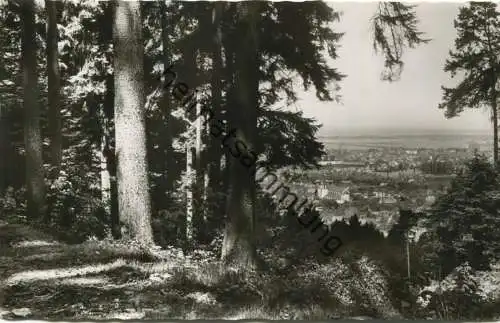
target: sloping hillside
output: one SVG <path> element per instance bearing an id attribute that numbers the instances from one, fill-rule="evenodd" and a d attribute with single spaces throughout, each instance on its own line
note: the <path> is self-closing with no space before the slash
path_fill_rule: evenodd
<path id="1" fill-rule="evenodd" d="M 55 241 L 49 236 L 24 225 L 4 224 L 0 228 L 2 242 L 0 250 L 1 304 L 3 318 L 84 319 L 125 318 L 133 319 L 200 318 L 320 319 L 365 315 L 378 318 L 397 318 L 401 316 L 391 303 L 385 279 L 386 273 L 366 257 L 362 257 L 348 264 L 340 258 L 324 265 L 296 265 L 285 267 L 281 264 L 279 254 L 264 255 L 270 267 L 266 272 L 244 275 L 222 266 L 214 255 L 207 251 L 185 255 L 179 250 L 171 249 L 144 252 L 134 246 L 108 242 L 88 242 L 77 245 L 68 245 Z"/>

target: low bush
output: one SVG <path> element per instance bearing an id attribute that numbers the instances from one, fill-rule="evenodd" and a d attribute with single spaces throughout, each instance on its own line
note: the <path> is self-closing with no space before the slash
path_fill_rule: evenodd
<path id="1" fill-rule="evenodd" d="M 463 264 L 457 268 L 442 281 L 435 281 L 421 290 L 418 300 L 423 315 L 430 314 L 431 318 L 436 319 L 454 320 L 467 319 L 488 318 L 489 316 L 484 314 L 484 307 L 487 303 L 485 299 L 481 296 L 478 281 L 471 266 L 467 264 Z"/>
<path id="2" fill-rule="evenodd" d="M 75 167 L 64 165 L 66 170 L 61 170 L 58 175 L 50 184 L 47 196 L 48 207 L 44 225 L 52 232 L 57 234 L 62 239 L 71 243 L 77 243 L 82 242 L 91 237 L 104 238 L 109 232 L 110 217 L 100 197 L 100 192 L 97 192 L 88 186 L 88 176 L 85 175 Z"/>

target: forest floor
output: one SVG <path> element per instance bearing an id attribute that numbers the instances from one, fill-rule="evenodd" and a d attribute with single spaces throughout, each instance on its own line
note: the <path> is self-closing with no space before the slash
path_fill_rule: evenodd
<path id="1" fill-rule="evenodd" d="M 401 318 L 400 314 L 390 304 L 384 282 L 376 272 L 376 268 L 363 259 L 354 269 L 342 263 L 304 267 L 295 267 L 291 270 L 279 270 L 278 266 L 263 273 L 243 274 L 219 264 L 216 256 L 207 251 L 184 256 L 178 249 L 157 250 L 154 258 L 134 246 L 108 241 L 91 241 L 76 245 L 69 245 L 56 241 L 53 237 L 22 224 L 0 223 L 0 318 L 77 319 L 303 319 L 343 318 L 363 315 L 375 318 Z M 353 277 L 353 269 L 359 273 Z"/>

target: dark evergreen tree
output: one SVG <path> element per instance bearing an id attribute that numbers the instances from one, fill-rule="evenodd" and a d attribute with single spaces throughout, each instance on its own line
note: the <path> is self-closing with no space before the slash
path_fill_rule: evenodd
<path id="1" fill-rule="evenodd" d="M 449 118 L 457 116 L 466 108 L 473 108 L 488 107 L 491 112 L 491 118 L 493 125 L 493 150 L 494 164 L 498 163 L 498 113 L 497 108 L 498 92 L 497 87 L 500 63 L 497 54 L 500 49 L 500 14 L 497 10 L 496 4 L 487 2 L 471 2 L 466 6 L 462 7 L 454 24 L 458 34 L 455 40 L 455 48 L 450 51 L 444 70 L 451 73 L 452 77 L 459 75 L 462 79 L 456 87 L 449 88 L 443 86 L 443 101 L 438 107 L 445 110 L 445 116 Z"/>
<path id="2" fill-rule="evenodd" d="M 403 66 L 402 56 L 406 48 L 413 48 L 419 45 L 429 42 L 430 40 L 423 37 L 423 33 L 419 31 L 417 27 L 418 21 L 415 9 L 416 5 L 410 5 L 399 2 L 379 2 L 376 14 L 372 17 L 373 27 L 373 46 L 376 52 L 382 52 L 385 59 L 385 68 L 381 78 L 390 81 L 398 79 L 401 74 Z"/>
<path id="3" fill-rule="evenodd" d="M 47 23 L 47 58 L 48 92 L 49 118 L 49 132 L 51 152 L 51 164 L 58 170 L 62 160 L 62 138 L 60 90 L 60 73 L 59 68 L 58 41 L 59 37 L 57 28 L 57 24 L 59 19 L 59 2 L 55 1 L 46 1 Z"/>
<path id="4" fill-rule="evenodd" d="M 438 200 L 429 215 L 430 227 L 436 232 L 439 246 L 438 251 L 439 261 L 445 274 L 449 272 L 458 265 L 468 261 L 471 266 L 476 269 L 486 269 L 500 254 L 500 219 L 497 212 L 500 207 L 499 177 L 498 170 L 489 163 L 484 156 L 476 155 L 472 160 L 468 162 L 466 170 L 453 181 L 449 192 Z"/>
<path id="5" fill-rule="evenodd" d="M 22 26 L 22 51 L 21 62 L 24 76 L 23 83 L 24 132 L 24 137 L 26 156 L 27 205 L 26 215 L 33 220 L 43 218 L 45 214 L 45 186 L 43 162 L 42 147 L 42 140 L 40 120 L 40 106 L 38 100 L 39 93 L 38 88 L 37 57 L 35 13 L 35 5 L 33 0 L 22 1 L 20 7 Z"/>

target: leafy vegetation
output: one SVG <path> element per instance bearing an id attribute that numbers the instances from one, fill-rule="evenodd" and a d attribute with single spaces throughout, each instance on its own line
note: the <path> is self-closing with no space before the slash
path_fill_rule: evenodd
<path id="1" fill-rule="evenodd" d="M 500 250 L 500 231 L 498 231 L 499 219 L 498 214 L 500 194 L 498 190 L 499 184 L 498 170 L 488 162 L 484 156 L 478 155 L 467 163 L 467 168 L 453 181 L 448 193 L 438 200 L 429 215 L 429 224 L 436 232 L 438 239 L 439 247 L 437 251 L 438 261 L 444 273 L 448 273 L 454 268 L 466 262 L 474 269 L 489 269 L 491 263 L 496 263 Z"/>
<path id="2" fill-rule="evenodd" d="M 336 22 L 343 18 L 334 7 L 320 1 L 297 4 L 282 2 L 126 2 L 70 1 L 44 3 L 12 0 L 0 2 L 0 53 L 3 63 L 0 69 L 0 205 L 0 317 L 87 318 L 244 318 L 317 319 L 364 315 L 376 318 L 456 317 L 498 315 L 498 298 L 481 298 L 477 274 L 493 271 L 498 251 L 498 170 L 481 157 L 476 157 L 454 181 L 452 187 L 425 216 L 408 211 L 402 214 L 387 239 L 373 224 L 366 224 L 354 213 L 349 222 L 328 223 L 333 234 L 341 236 L 343 247 L 331 258 L 321 253 L 317 237 L 298 223 L 296 214 L 280 211 L 274 197 L 260 190 L 243 165 L 231 155 L 234 150 L 249 160 L 266 164 L 272 170 L 295 169 L 284 176 L 292 180 L 298 170 L 307 174 L 309 181 L 326 178 L 411 188 L 408 172 L 358 173 L 317 168 L 326 149 L 316 136 L 321 124 L 299 111 L 289 111 L 301 88 L 315 92 L 317 100 L 330 102 L 340 99 L 340 85 L 345 75 L 328 63 L 337 58 L 343 34 L 336 31 Z M 494 47 L 484 47 L 484 36 L 496 30 L 498 17 L 494 7 L 482 3 L 463 8 L 457 20 L 459 39 L 445 69 L 453 73 L 466 70 L 467 80 L 456 89 L 445 89 L 444 100 L 450 115 L 459 113 L 465 105 L 489 104 L 496 114 Z M 373 20 L 374 46 L 386 59 L 385 81 L 394 79 L 401 73 L 403 50 L 429 42 L 418 29 L 415 7 L 395 2 L 380 4 Z M 407 256 L 399 251 L 410 245 L 406 237 L 414 226 L 423 226 L 428 232 L 421 241 L 413 242 L 412 268 L 422 276 L 407 281 Z M 436 291 L 428 286 L 436 272 L 447 289 Z M 177 80 L 166 87 L 169 65 L 176 68 Z M 198 115 L 209 106 L 215 123 Z M 484 33 L 469 26 L 469 20 L 487 28 Z M 427 181 L 425 176 L 417 173 L 414 186 Z M 340 205 L 332 200 L 321 205 L 335 208 Z M 472 47 L 482 48 L 479 54 L 470 53 Z M 491 34 L 486 42 L 498 42 Z M 429 289 L 431 298 L 422 296 Z"/>

